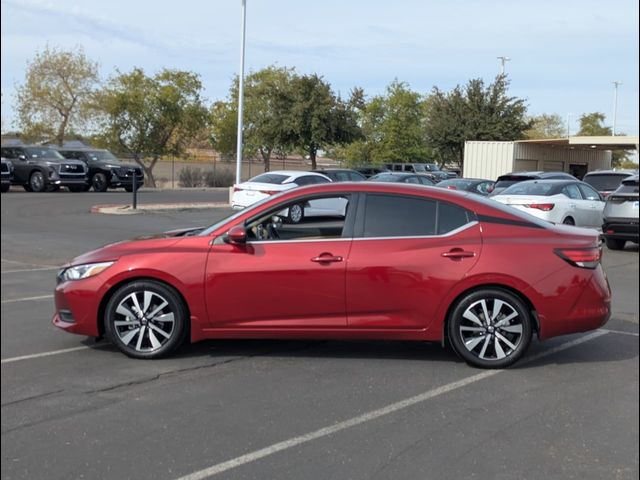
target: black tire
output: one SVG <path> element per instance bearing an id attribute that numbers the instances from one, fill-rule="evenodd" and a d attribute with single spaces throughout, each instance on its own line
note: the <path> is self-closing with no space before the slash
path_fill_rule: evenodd
<path id="1" fill-rule="evenodd" d="M 71 186 L 68 186 L 69 191 L 74 193 L 85 192 L 87 191 L 87 189 L 85 185 L 75 185 Z"/>
<path id="2" fill-rule="evenodd" d="M 99 192 L 106 192 L 109 185 L 107 177 L 104 173 L 99 172 L 94 174 L 91 180 L 91 185 L 94 191 Z"/>
<path id="3" fill-rule="evenodd" d="M 4 193 L 8 192 L 10 188 L 10 184 L 2 184 L 0 188 L 0 192 Z"/>
<path id="4" fill-rule="evenodd" d="M 454 307 L 448 320 L 448 338 L 455 352 L 469 365 L 481 368 L 506 368 L 521 358 L 528 348 L 531 341 L 533 330 L 531 313 L 525 304 L 516 296 L 508 291 L 496 288 L 484 288 L 472 292 L 460 299 Z M 483 301 L 490 318 L 487 326 L 485 319 Z M 504 324 L 500 323 L 512 315 L 516 315 Z M 496 304 L 497 300 L 503 303 Z"/>
<path id="5" fill-rule="evenodd" d="M 626 242 L 625 240 L 605 237 L 605 243 L 607 247 L 611 250 L 620 250 L 624 249 Z"/>
<path id="6" fill-rule="evenodd" d="M 187 308 L 180 296 L 176 293 L 174 289 L 162 283 L 150 280 L 138 280 L 127 284 L 119 288 L 112 296 L 106 306 L 104 317 L 105 332 L 107 336 L 123 353 L 132 358 L 147 359 L 153 359 L 160 358 L 169 354 L 179 347 L 185 341 L 187 334 L 189 317 Z M 145 309 L 146 295 L 150 294 L 143 317 L 136 316 L 134 295 L 141 309 Z M 157 310 L 165 301 L 167 305 Z M 127 316 L 122 311 L 129 312 Z M 154 315 L 148 318 L 144 315 Z"/>
<path id="7" fill-rule="evenodd" d="M 568 225 L 575 226 L 575 222 L 573 218 L 572 217 L 568 217 L 563 220 L 563 224 Z"/>
<path id="8" fill-rule="evenodd" d="M 304 218 L 304 206 L 301 204 L 295 204 L 288 207 L 287 222 L 291 224 L 297 224 L 301 222 Z"/>
<path id="9" fill-rule="evenodd" d="M 38 171 L 34 171 L 29 178 L 29 183 L 30 191 L 37 193 L 45 192 L 47 189 L 47 185 L 46 180 L 42 172 Z"/>
<path id="10" fill-rule="evenodd" d="M 23 189 L 28 192 L 32 192 L 32 190 L 29 184 L 28 183 L 23 185 L 22 184 Z"/>

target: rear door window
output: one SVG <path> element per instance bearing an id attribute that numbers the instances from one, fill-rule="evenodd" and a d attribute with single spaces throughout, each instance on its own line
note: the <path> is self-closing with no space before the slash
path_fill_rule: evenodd
<path id="1" fill-rule="evenodd" d="M 581 184 L 580 183 L 579 188 L 583 195 L 585 199 L 589 200 L 593 200 L 600 201 L 601 199 L 600 195 L 598 192 L 588 185 Z"/>
<path id="2" fill-rule="evenodd" d="M 363 231 L 363 237 L 395 237 L 418 236 L 433 236 L 436 231 L 436 220 L 437 202 L 432 200 L 406 196 L 396 196 L 377 194 L 368 194 L 366 198 Z"/>
<path id="3" fill-rule="evenodd" d="M 571 185 L 566 185 L 562 190 L 561 192 L 569 198 L 572 199 L 581 200 L 582 196 L 579 189 L 578 190 L 578 186 L 574 184 L 569 184 Z"/>

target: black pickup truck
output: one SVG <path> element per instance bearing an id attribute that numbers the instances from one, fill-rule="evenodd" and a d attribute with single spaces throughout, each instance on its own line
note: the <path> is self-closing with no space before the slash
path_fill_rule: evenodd
<path id="1" fill-rule="evenodd" d="M 60 187 L 66 187 L 73 192 L 79 192 L 86 191 L 88 183 L 88 169 L 82 161 L 66 159 L 55 150 L 45 146 L 1 146 L 1 156 L 11 161 L 15 170 L 12 185 L 21 185 L 28 192 L 43 192 L 56 190 Z"/>
<path id="2" fill-rule="evenodd" d="M 97 192 L 104 192 L 109 188 L 123 188 L 127 191 L 133 191 L 133 177 L 136 176 L 136 189 L 140 188 L 144 182 L 144 175 L 141 167 L 137 165 L 122 162 L 109 151 L 104 149 L 84 148 L 75 148 L 61 147 L 57 149 L 65 158 L 83 161 L 88 166 L 88 171 L 89 185 Z"/>

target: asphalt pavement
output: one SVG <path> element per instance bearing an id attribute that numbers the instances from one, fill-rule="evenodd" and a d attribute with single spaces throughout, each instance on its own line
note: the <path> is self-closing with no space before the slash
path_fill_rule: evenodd
<path id="1" fill-rule="evenodd" d="M 1 479 L 59 479 L 82 478 L 173 480 L 181 478 L 262 479 L 557 479 L 638 479 L 638 247 L 630 244 L 624 252 L 605 251 L 604 264 L 614 292 L 613 319 L 601 330 L 534 343 L 525 360 L 507 371 L 481 371 L 469 367 L 440 345 L 406 342 L 263 341 L 208 341 L 186 346 L 170 358 L 154 361 L 130 360 L 106 342 L 63 333 L 51 325 L 56 267 L 77 255 L 107 243 L 166 230 L 211 224 L 231 212 L 227 209 L 161 212 L 132 215 L 90 214 L 93 204 L 128 204 L 130 193 L 36 194 L 13 192 L 1 196 L 1 370 Z M 226 191 L 142 191 L 140 202 L 224 202 Z"/>

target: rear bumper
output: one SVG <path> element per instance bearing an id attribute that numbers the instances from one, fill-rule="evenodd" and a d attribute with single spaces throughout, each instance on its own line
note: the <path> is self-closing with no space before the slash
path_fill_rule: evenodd
<path id="1" fill-rule="evenodd" d="M 638 242 L 640 237 L 640 230 L 638 221 L 625 222 L 623 221 L 605 221 L 602 227 L 604 237 L 608 238 L 633 241 Z"/>
<path id="2" fill-rule="evenodd" d="M 594 270 L 581 269 L 574 267 L 555 274 L 567 276 L 565 284 L 567 287 L 561 290 L 557 289 L 546 291 L 543 286 L 538 293 L 542 293 L 546 299 L 541 300 L 541 307 L 537 310 L 540 325 L 539 338 L 543 340 L 562 335 L 583 332 L 598 329 L 608 321 L 611 315 L 611 290 L 606 276 L 600 265 Z M 576 275 L 579 271 L 583 274 Z M 557 288 L 557 283 L 553 283 Z"/>

